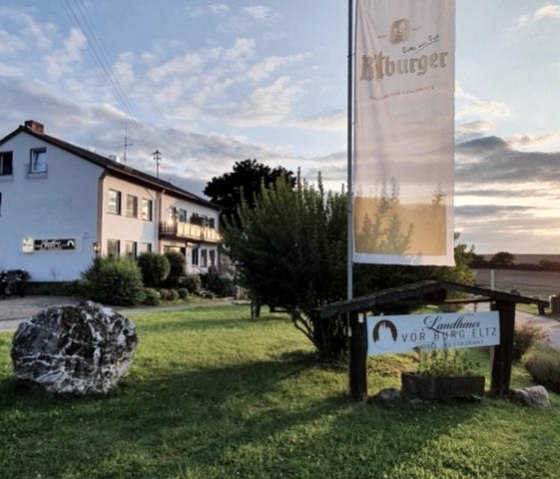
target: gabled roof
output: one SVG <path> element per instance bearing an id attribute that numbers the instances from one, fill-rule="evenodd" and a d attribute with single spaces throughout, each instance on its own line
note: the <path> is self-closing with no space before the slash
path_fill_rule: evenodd
<path id="1" fill-rule="evenodd" d="M 0 146 L 21 133 L 25 133 L 44 141 L 68 152 L 87 161 L 91 162 L 103 168 L 109 173 L 115 176 L 156 189 L 163 190 L 181 198 L 216 209 L 221 209 L 221 207 L 205 199 L 191 193 L 169 182 L 122 164 L 98 154 L 43 133 L 39 133 L 24 125 L 20 125 L 18 128 L 0 140 Z"/>
<path id="2" fill-rule="evenodd" d="M 512 303 L 535 304 L 541 308 L 549 307 L 549 301 L 483 288 L 445 281 L 426 280 L 401 286 L 382 290 L 375 293 L 355 298 L 351 300 L 339 301 L 318 309 L 319 315 L 323 318 L 355 312 L 365 312 L 385 306 L 411 301 L 420 304 L 442 303 L 448 292 L 460 292 L 483 297 L 485 301 L 500 301 Z M 480 297 L 471 301 L 474 302 L 479 301 Z"/>

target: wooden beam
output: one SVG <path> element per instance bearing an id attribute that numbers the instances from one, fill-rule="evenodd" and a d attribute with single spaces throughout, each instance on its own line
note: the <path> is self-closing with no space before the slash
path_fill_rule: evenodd
<path id="1" fill-rule="evenodd" d="M 513 359 L 513 340 L 515 324 L 515 302 L 498 301 L 493 304 L 491 309 L 499 311 L 500 337 L 500 345 L 494 347 L 491 376 L 491 394 L 494 396 L 506 397 L 509 392 Z"/>
<path id="2" fill-rule="evenodd" d="M 350 313 L 349 320 L 349 378 L 350 394 L 352 399 L 357 402 L 366 402 L 368 397 L 367 382 L 367 330 L 365 316 L 355 313 Z"/>

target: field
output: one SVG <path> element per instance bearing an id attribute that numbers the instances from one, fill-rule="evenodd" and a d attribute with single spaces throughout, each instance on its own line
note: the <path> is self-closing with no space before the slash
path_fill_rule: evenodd
<path id="1" fill-rule="evenodd" d="M 545 299 L 552 295 L 560 294 L 560 273 L 516 270 L 506 269 L 508 270 L 494 270 L 495 289 L 502 291 L 508 292 L 516 290 L 523 295 Z M 490 269 L 476 269 L 476 285 L 483 287 L 490 287 Z"/>
<path id="2" fill-rule="evenodd" d="M 86 399 L 50 399 L 38 397 L 17 385 L 12 378 L 9 354 L 11 335 L 0 334 L 0 476 L 11 479 L 120 479 L 286 478 L 495 479 L 557 478 L 560 467 L 560 430 L 549 425 L 560 422 L 560 398 L 552 394 L 552 406 L 545 411 L 522 407 L 504 400 L 486 398 L 482 402 L 401 404 L 389 407 L 355 404 L 348 400 L 346 365 L 323 367 L 317 364 L 309 343 L 282 314 L 269 315 L 251 322 L 248 307 L 224 307 L 135 315 L 140 341 L 131 371 L 124 384 L 109 396 Z M 399 370 L 412 367 L 410 357 L 384 356 L 370 359 L 369 388 L 372 395 L 382 387 L 399 386 Z M 525 372 L 517 367 L 513 373 L 514 387 L 531 384 Z M 474 351 L 484 373 L 488 370 L 487 353 Z"/>

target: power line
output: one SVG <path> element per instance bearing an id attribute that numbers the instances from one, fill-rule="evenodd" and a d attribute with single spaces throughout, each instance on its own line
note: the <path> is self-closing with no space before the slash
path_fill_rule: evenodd
<path id="1" fill-rule="evenodd" d="M 101 37 L 93 19 L 84 4 L 83 0 L 74 0 L 74 4 L 69 0 L 59 0 L 66 14 L 71 25 L 79 30 L 85 36 L 87 49 L 94 62 L 100 69 L 101 73 L 112 92 L 113 96 L 120 107 L 130 118 L 130 121 L 139 141 L 149 148 L 150 144 L 155 145 L 156 143 L 150 130 L 137 120 L 139 116 L 138 109 L 123 87 L 118 75 L 113 67 L 110 55 Z"/>

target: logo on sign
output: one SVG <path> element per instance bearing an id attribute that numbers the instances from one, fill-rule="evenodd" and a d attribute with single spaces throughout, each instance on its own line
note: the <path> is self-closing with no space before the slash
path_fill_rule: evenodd
<path id="1" fill-rule="evenodd" d="M 379 349 L 386 349 L 391 347 L 392 343 L 396 342 L 398 338 L 398 332 L 397 328 L 393 322 L 387 319 L 383 319 L 376 324 L 373 328 L 372 334 L 372 338 L 374 343 L 378 343 Z"/>
<path id="2" fill-rule="evenodd" d="M 408 19 L 400 19 L 393 22 L 390 29 L 390 43 L 395 44 L 400 43 L 405 41 L 409 39 L 410 25 Z"/>

